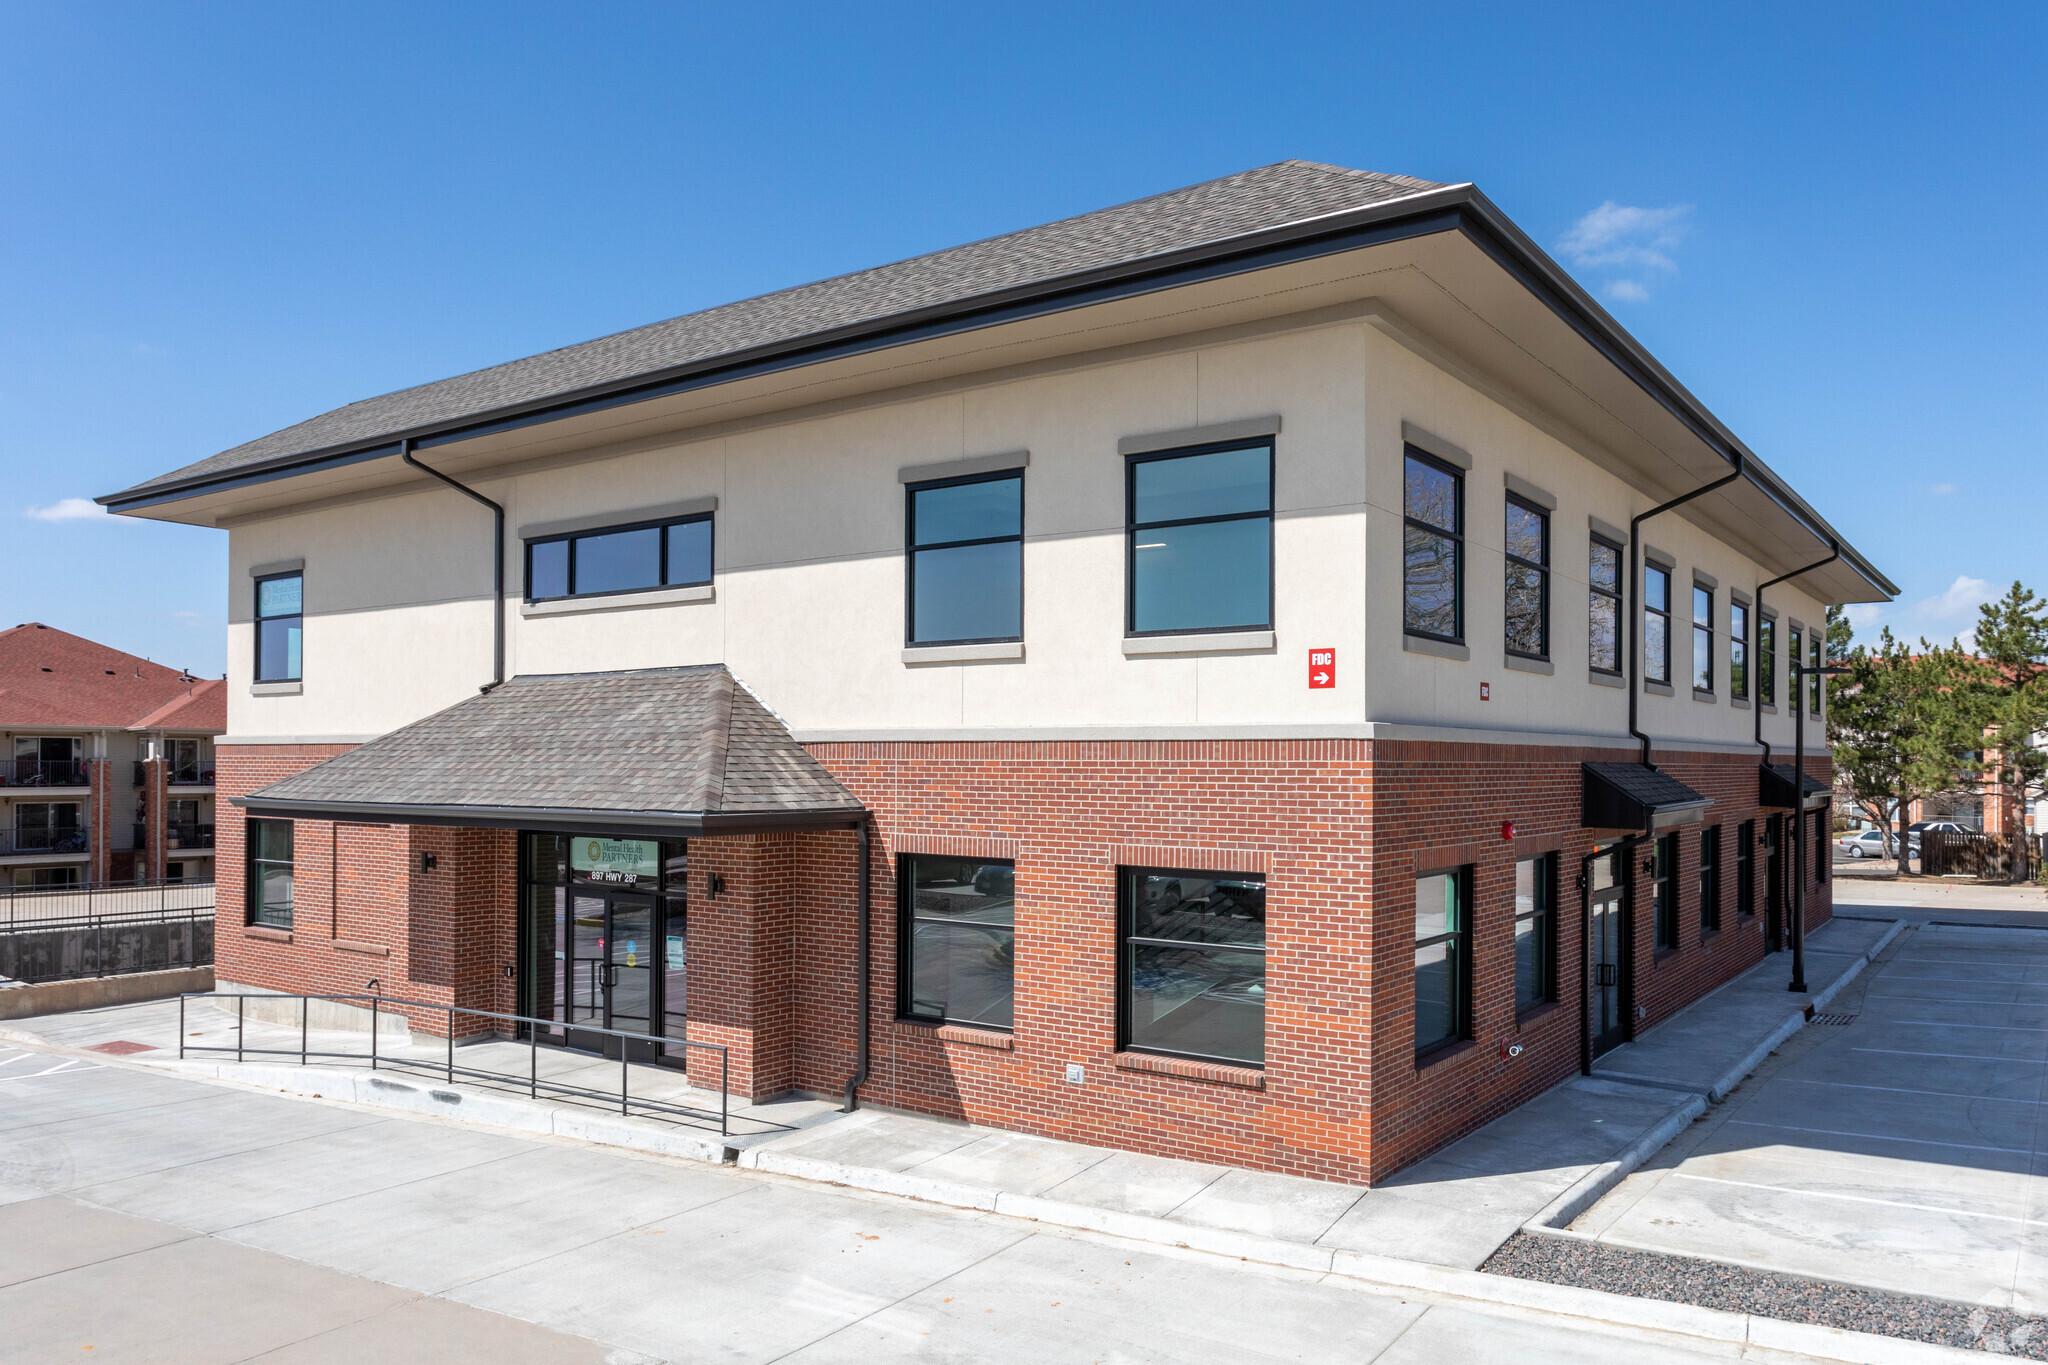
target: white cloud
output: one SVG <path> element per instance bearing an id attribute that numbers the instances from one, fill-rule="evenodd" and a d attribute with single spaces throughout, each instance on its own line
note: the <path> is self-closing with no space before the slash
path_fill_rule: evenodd
<path id="1" fill-rule="evenodd" d="M 1958 485 L 1952 482 L 1938 482 L 1929 486 L 1929 493 L 1936 496 L 1947 496 L 1952 495 L 1959 491 Z"/>
<path id="2" fill-rule="evenodd" d="M 46 522 L 56 522 L 105 519 L 109 516 L 105 508 L 88 498 L 78 497 L 67 497 L 47 505 L 26 507 L 22 513 L 26 518 Z"/>
<path id="3" fill-rule="evenodd" d="M 1859 633 L 1873 632 L 1883 618 L 1887 604 L 1879 603 L 1848 604 L 1845 608 L 1845 613 L 1853 629 Z"/>
<path id="4" fill-rule="evenodd" d="M 1642 207 L 1606 201 L 1580 218 L 1559 241 L 1559 250 L 1576 266 L 1589 270 L 1675 273 L 1678 267 L 1673 255 L 1689 225 L 1691 206 Z M 1606 291 L 1610 297 L 1627 302 L 1642 302 L 1649 298 L 1648 284 L 1640 278 L 1617 278 L 1607 281 Z"/>
<path id="5" fill-rule="evenodd" d="M 1991 600 L 1994 594 L 1987 580 L 1959 574 L 1942 593 L 1922 599 L 1914 606 L 1915 615 L 1934 622 L 1959 624 L 1966 618 L 1974 620 L 1977 607 Z"/>

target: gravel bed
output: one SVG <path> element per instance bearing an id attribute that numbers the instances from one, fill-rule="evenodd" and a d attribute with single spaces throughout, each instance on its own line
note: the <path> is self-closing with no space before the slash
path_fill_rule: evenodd
<path id="1" fill-rule="evenodd" d="M 2028 1317 L 2009 1310 L 1974 1307 L 1931 1298 L 1864 1289 L 1670 1254 L 1621 1248 L 1577 1239 L 1518 1232 L 1479 1268 L 1488 1273 L 1737 1312 L 2037 1360 L 2048 1360 L 2048 1319 Z"/>

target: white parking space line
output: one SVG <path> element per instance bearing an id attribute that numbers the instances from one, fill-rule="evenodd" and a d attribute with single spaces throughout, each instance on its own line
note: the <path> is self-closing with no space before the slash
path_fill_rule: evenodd
<path id="1" fill-rule="evenodd" d="M 1695 1174 L 1681 1170 L 1670 1172 L 1672 1178 L 1758 1190 L 1781 1196 L 1786 1194 L 1926 1212 L 1947 1216 L 1973 1218 L 2029 1226 L 2048 1226 L 2048 1222 L 2018 1216 L 1968 1211 L 1941 1206 L 1816 1190 L 1791 1188 L 1783 1185 L 1737 1180 Z"/>
<path id="2" fill-rule="evenodd" d="M 2033 1148 L 1961 1143 L 1930 1139 L 1909 1137 L 1895 1134 L 1811 1127 L 1772 1122 L 1730 1119 L 1727 1125 L 1765 1128 L 1829 1136 L 1884 1141 L 1914 1145 L 2011 1154 L 2032 1154 Z"/>
<path id="3" fill-rule="evenodd" d="M 1945 984 L 1978 985 L 1990 985 L 2017 989 L 2030 986 L 2042 986 L 2044 994 L 2048 994 L 2048 983 L 2008 980 L 1989 979 L 1981 977 L 1958 978 L 1942 976 L 1926 976 L 1914 974 L 1887 975 L 1878 979 L 1892 983 L 1910 983 L 1916 985 Z"/>
<path id="4" fill-rule="evenodd" d="M 1985 1099 L 1998 1099 L 1998 1097 L 1988 1097 L 1950 1091 L 1936 1091 L 1860 1083 L 1819 1080 L 1795 1076 L 1787 1077 L 1802 1084 L 1861 1090 L 1936 1097 L 1960 1100 Z M 1986 1058 L 1982 1060 L 2009 1060 L 2000 1058 Z M 2008 1102 L 2023 1103 L 2028 1101 L 2018 1100 Z"/>
<path id="5" fill-rule="evenodd" d="M 1968 1024 L 1934 1020 L 1912 1019 L 1893 1019 L 1882 1021 L 1894 1024 L 1995 1031 L 2033 1033 L 2048 1033 L 2048 1027 L 2035 1027 L 1999 1025 Z"/>
<path id="6" fill-rule="evenodd" d="M 1863 1053 L 1961 1060 L 2010 1062 L 2033 1066 L 2042 1066 L 2048 1063 L 2038 1059 L 2023 1058 L 1990 1057 L 1974 1054 L 1956 1054 L 1943 1052 L 1919 1051 L 1866 1047 L 1855 1047 L 1852 1051 Z"/>
<path id="7" fill-rule="evenodd" d="M 20 1072 L 0 1075 L 0 1082 L 24 1080 L 76 1071 L 86 1071 L 100 1069 L 100 1064 L 88 1062 L 77 1059 L 63 1059 L 39 1071 Z"/>

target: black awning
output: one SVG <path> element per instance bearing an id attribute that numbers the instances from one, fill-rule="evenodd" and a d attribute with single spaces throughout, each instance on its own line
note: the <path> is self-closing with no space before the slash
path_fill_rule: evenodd
<path id="1" fill-rule="evenodd" d="M 1597 763 L 1582 763 L 1582 825 L 1587 828 L 1649 830 L 1699 822 L 1712 800 L 1658 769 L 1639 763 L 1613 762 Z"/>
<path id="2" fill-rule="evenodd" d="M 1759 764 L 1759 804 L 1767 808 L 1784 809 L 1802 808 L 1809 810 L 1825 807 L 1831 793 L 1828 786 L 1809 774 L 1801 774 L 1804 802 L 1800 801 L 1795 793 L 1794 771 L 1791 765 Z"/>
<path id="3" fill-rule="evenodd" d="M 864 815 L 861 806 L 722 665 L 708 665 L 625 672 L 521 677 L 235 800 L 252 815 L 412 824 L 584 830 L 624 835 L 742 833 L 849 824 Z"/>

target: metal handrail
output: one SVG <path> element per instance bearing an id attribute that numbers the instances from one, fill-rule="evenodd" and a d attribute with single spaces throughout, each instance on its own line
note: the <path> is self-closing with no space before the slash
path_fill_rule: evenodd
<path id="1" fill-rule="evenodd" d="M 363 1061 L 362 1053 L 317 1051 L 309 1048 L 309 1010 L 311 1002 L 369 1003 L 371 1015 L 369 1063 L 373 1071 L 385 1063 L 402 1066 L 429 1066 L 423 1059 L 380 1057 L 378 1047 L 378 1013 L 384 1007 L 442 1013 L 447 1019 L 447 1056 L 442 1068 L 450 1085 L 458 1075 L 499 1080 L 511 1079 L 503 1073 L 455 1065 L 455 1015 L 529 1026 L 530 1061 L 528 1081 L 530 1097 L 538 1100 L 541 1090 L 604 1099 L 610 1093 L 538 1078 L 539 1029 L 574 1027 L 578 1032 L 617 1038 L 625 1042 L 643 1042 L 715 1052 L 720 1060 L 719 1134 L 729 1136 L 730 1053 L 725 1045 L 545 1019 L 502 1012 L 405 999 L 381 994 L 298 994 L 210 991 L 179 994 L 179 1059 L 189 1052 L 234 1053 L 238 1063 L 247 1055 L 299 1057 L 301 1066 L 314 1058 Z M 296 1050 L 245 1046 L 246 1001 L 251 998 L 272 1001 L 297 999 L 300 1003 L 300 1048 Z M 237 1040 L 234 1046 L 192 1044 L 187 1041 L 186 1002 L 195 999 L 235 999 Z M 630 1056 L 621 1045 L 619 1102 L 621 1115 L 630 1114 Z M 641 1108 L 693 1118 L 702 1118 L 705 1111 L 642 1098 Z"/>

